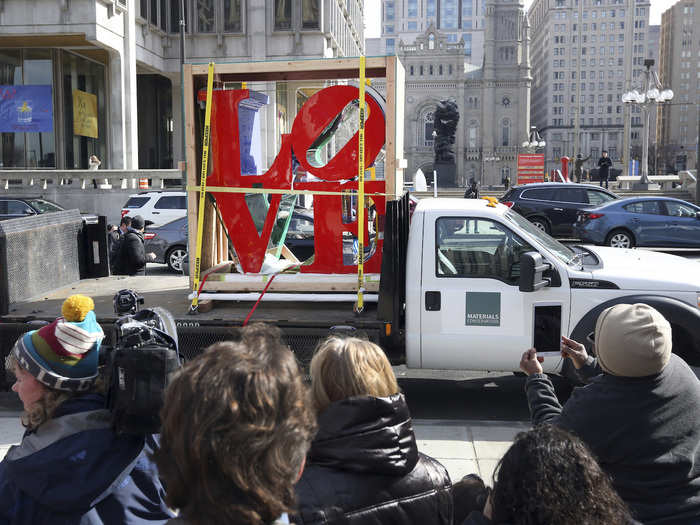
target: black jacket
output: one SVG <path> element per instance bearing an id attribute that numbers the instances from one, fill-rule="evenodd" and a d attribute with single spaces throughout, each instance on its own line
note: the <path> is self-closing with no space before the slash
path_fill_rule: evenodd
<path id="1" fill-rule="evenodd" d="M 117 259 L 117 272 L 113 272 L 124 275 L 145 275 L 146 271 L 146 260 L 143 234 L 130 228 L 123 237 L 119 246 L 119 251 Z"/>
<path id="2" fill-rule="evenodd" d="M 608 157 L 601 157 L 598 162 L 599 172 L 601 178 L 607 178 L 609 175 L 609 169 L 612 165 L 612 160 Z"/>
<path id="3" fill-rule="evenodd" d="M 562 407 L 557 400 L 551 381 L 543 374 L 534 374 L 526 380 L 526 393 L 534 424 L 552 423 L 575 433 L 586 443 L 597 457 L 602 468 L 610 475 L 615 488 L 632 511 L 634 517 L 645 524 L 696 524 L 700 522 L 700 382 L 684 361 L 675 355 L 671 355 L 670 361 L 659 374 L 640 378 L 619 377 L 604 373 L 593 378 L 587 386 L 575 389 L 567 403 Z M 589 363 L 588 368 L 593 372 L 596 363 Z"/>
<path id="4" fill-rule="evenodd" d="M 452 524 L 453 514 L 449 474 L 439 462 L 418 452 L 409 412 L 403 394 L 398 394 L 386 398 L 360 396 L 333 403 L 319 417 L 319 431 L 312 444 L 304 472 L 296 487 L 298 507 L 297 523 L 310 524 L 421 524 Z"/>

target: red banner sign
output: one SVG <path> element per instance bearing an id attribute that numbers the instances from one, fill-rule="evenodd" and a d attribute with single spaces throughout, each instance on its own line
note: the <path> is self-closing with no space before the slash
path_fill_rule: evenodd
<path id="1" fill-rule="evenodd" d="M 523 184 L 540 182 L 544 182 L 544 154 L 518 154 L 518 171 L 517 184 Z"/>

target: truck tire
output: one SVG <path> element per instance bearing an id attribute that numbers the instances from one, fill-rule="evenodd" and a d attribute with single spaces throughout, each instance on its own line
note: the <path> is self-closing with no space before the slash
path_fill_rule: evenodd
<path id="1" fill-rule="evenodd" d="M 673 353 L 684 359 L 690 366 L 700 366 L 700 310 L 674 298 L 652 295 L 633 295 L 613 299 L 603 303 L 590 310 L 579 322 L 571 333 L 571 338 L 585 345 L 589 354 L 594 355 L 592 344 L 587 339 L 587 335 L 595 331 L 596 320 L 604 309 L 617 304 L 629 304 L 642 303 L 651 306 L 660 312 L 671 324 L 673 336 Z M 564 369 L 562 369 L 563 375 L 567 375 Z"/>
<path id="2" fill-rule="evenodd" d="M 606 246 L 621 248 L 633 248 L 635 245 L 635 239 L 632 233 L 625 229 L 618 228 L 610 232 L 607 236 L 605 242 Z"/>

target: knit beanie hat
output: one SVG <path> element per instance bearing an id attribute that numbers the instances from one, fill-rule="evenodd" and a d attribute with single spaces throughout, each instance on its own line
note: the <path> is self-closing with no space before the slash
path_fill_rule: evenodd
<path id="1" fill-rule="evenodd" d="M 93 300 L 89 297 L 81 295 L 72 295 L 65 300 L 62 307 L 63 316 L 37 330 L 26 333 L 15 344 L 12 351 L 20 367 L 27 371 L 40 382 L 51 388 L 67 391 L 86 391 L 92 386 L 98 374 L 98 358 L 99 350 L 104 334 L 95 317 Z"/>
<path id="2" fill-rule="evenodd" d="M 643 377 L 659 373 L 669 361 L 672 349 L 672 331 L 669 323 L 657 310 L 645 304 L 618 304 L 603 311 L 598 318 L 595 330 L 595 344 L 598 361 L 604 371 L 613 375 L 627 377 Z"/>
<path id="3" fill-rule="evenodd" d="M 138 215 L 137 215 L 132 218 L 131 223 L 131 228 L 138 230 L 142 229 L 145 225 L 145 221 L 142 216 Z"/>

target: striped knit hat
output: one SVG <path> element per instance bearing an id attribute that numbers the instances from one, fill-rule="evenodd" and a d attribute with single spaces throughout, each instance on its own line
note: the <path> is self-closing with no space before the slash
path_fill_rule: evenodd
<path id="1" fill-rule="evenodd" d="M 72 295 L 63 303 L 62 312 L 63 316 L 37 330 L 29 332 L 21 337 L 14 346 L 13 353 L 20 367 L 27 371 L 43 384 L 51 388 L 68 391 L 86 391 L 92 386 L 98 374 L 98 358 L 99 350 L 104 334 L 95 317 L 93 299 L 80 295 Z"/>

